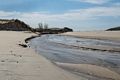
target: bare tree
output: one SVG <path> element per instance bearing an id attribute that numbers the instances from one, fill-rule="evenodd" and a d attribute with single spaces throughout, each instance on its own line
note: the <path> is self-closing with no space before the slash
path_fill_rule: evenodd
<path id="1" fill-rule="evenodd" d="M 44 29 L 48 29 L 48 24 L 44 24 Z"/>
<path id="2" fill-rule="evenodd" d="M 38 24 L 40 30 L 43 30 L 43 24 L 41 23 Z"/>

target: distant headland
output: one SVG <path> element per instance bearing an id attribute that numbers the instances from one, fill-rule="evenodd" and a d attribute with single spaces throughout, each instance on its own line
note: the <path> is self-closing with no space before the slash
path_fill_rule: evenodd
<path id="1" fill-rule="evenodd" d="M 105 30 L 108 31 L 120 31 L 120 26 L 112 28 Z"/>

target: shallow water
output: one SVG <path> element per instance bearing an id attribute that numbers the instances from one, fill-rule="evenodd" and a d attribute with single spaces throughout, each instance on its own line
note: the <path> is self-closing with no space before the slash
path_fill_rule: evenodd
<path id="1" fill-rule="evenodd" d="M 120 41 L 114 41 L 106 40 L 92 39 L 79 38 L 75 37 L 66 36 L 62 36 L 58 35 L 60 36 L 52 35 L 50 36 L 49 36 L 48 40 L 54 42 L 66 44 L 69 45 L 67 44 L 72 45 L 78 45 L 76 46 L 84 45 L 88 45 L 101 46 L 110 46 L 116 48 L 114 47 L 119 48 L 120 48 Z"/>
<path id="2" fill-rule="evenodd" d="M 92 45 L 100 46 L 98 45 L 103 46 L 107 46 L 115 48 L 120 48 L 120 43 L 115 41 L 102 40 L 90 39 L 78 38 L 66 36 L 50 35 L 43 35 L 43 36 L 36 38 L 30 41 L 30 45 L 39 53 L 45 57 L 53 62 L 67 63 L 84 64 L 91 64 L 107 67 L 112 69 L 118 72 L 119 74 L 120 72 L 120 52 L 116 52 L 102 51 L 98 51 L 97 50 L 95 51 L 87 49 L 89 50 L 78 49 L 80 48 L 76 49 L 68 46 L 73 46 L 71 45 L 78 46 L 85 45 L 92 46 L 90 45 L 94 46 Z"/>

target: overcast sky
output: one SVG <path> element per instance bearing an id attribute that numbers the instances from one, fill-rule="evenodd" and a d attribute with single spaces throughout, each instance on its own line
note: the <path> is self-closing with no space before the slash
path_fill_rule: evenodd
<path id="1" fill-rule="evenodd" d="M 38 24 L 39 22 L 48 23 L 50 27 L 68 27 L 72 28 L 77 31 L 82 31 L 82 30 L 86 31 L 93 30 L 103 30 L 112 27 L 120 26 L 120 0 L 0 0 L 0 18 L 5 19 L 19 19 L 24 21 L 32 27 L 38 27 Z"/>

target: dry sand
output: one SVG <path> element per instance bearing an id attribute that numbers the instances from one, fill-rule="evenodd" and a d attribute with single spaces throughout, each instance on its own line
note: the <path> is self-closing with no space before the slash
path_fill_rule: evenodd
<path id="1" fill-rule="evenodd" d="M 87 32 L 69 32 L 62 34 L 64 35 L 68 35 L 77 37 L 90 38 L 101 39 L 114 40 L 120 41 L 120 31 L 90 31 L 92 32 L 89 31 Z"/>
<path id="2" fill-rule="evenodd" d="M 76 75 L 70 73 L 65 71 L 64 70 L 57 67 L 40 55 L 36 53 L 35 52 L 35 51 L 30 48 L 24 48 L 17 45 L 20 43 L 24 43 L 24 39 L 31 36 L 36 34 L 20 32 L 4 31 L 0 31 L 0 80 L 86 80 L 86 79 Z"/>

